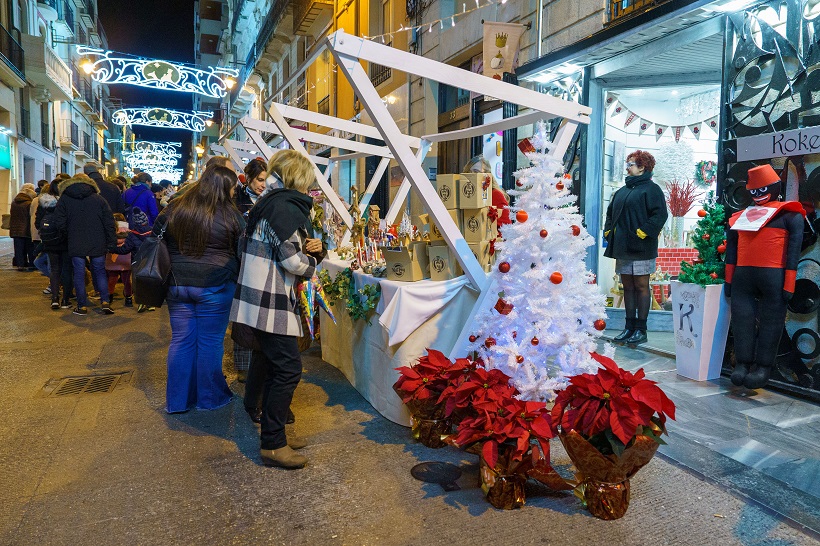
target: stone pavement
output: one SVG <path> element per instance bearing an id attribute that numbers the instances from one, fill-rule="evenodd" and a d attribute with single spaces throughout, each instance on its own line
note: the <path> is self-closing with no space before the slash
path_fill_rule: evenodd
<path id="1" fill-rule="evenodd" d="M 409 441 L 408 430 L 378 416 L 336 369 L 323 362 L 315 347 L 304 355 L 305 376 L 294 401 L 296 432 L 309 438 L 309 467 L 295 472 L 266 468 L 259 463 L 257 430 L 244 413 L 240 398 L 218 411 L 168 415 L 164 412 L 165 354 L 170 334 L 166 310 L 142 314 L 119 307 L 115 316 L 76 317 L 65 310 L 53 313 L 40 293 L 46 282 L 36 274 L 11 271 L 7 241 L 0 239 L 0 301 L 7 317 L 0 342 L 0 438 L 0 544 L 422 544 L 706 544 L 817 545 L 817 535 L 789 524 L 770 510 L 734 492 L 704 474 L 692 472 L 664 457 L 657 457 L 632 480 L 633 499 L 628 514 L 610 523 L 592 518 L 571 494 L 551 492 L 532 483 L 525 508 L 508 512 L 496 510 L 486 503 L 478 486 L 476 457 L 451 449 L 431 450 Z M 43 388 L 51 379 L 70 375 L 133 370 L 132 379 L 106 394 L 55 397 L 46 395 Z M 463 468 L 458 491 L 444 492 L 441 486 L 414 481 L 409 472 L 416 463 L 433 460 L 455 463 Z M 557 443 L 553 460 L 565 470 L 569 461 Z M 241 396 L 242 387 L 225 368 L 234 389 Z M 679 441 L 673 432 L 671 448 Z"/>

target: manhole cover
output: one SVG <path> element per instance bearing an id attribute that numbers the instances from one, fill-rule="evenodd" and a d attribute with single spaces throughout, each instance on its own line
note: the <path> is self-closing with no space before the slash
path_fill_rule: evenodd
<path id="1" fill-rule="evenodd" d="M 43 388 L 44 396 L 55 397 L 110 393 L 119 385 L 130 382 L 133 371 L 124 372 L 64 377 L 50 380 Z"/>
<path id="2" fill-rule="evenodd" d="M 424 462 L 414 466 L 411 470 L 411 475 L 417 480 L 429 483 L 436 483 L 441 485 L 445 491 L 451 491 L 458 490 L 461 488 L 455 483 L 460 477 L 462 472 L 459 467 L 449 463 L 443 462 Z"/>

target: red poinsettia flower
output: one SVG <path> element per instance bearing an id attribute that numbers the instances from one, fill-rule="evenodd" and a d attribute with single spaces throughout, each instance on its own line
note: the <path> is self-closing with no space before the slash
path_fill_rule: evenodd
<path id="1" fill-rule="evenodd" d="M 404 403 L 415 400 L 437 399 L 449 383 L 449 368 L 454 365 L 441 352 L 433 350 L 428 350 L 428 355 L 421 357 L 413 367 L 405 367 L 397 368 L 400 377 L 394 385 L 394 389 L 399 393 Z"/>

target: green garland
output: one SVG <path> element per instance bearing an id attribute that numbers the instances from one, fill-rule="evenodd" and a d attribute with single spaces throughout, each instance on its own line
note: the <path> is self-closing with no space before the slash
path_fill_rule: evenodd
<path id="1" fill-rule="evenodd" d="M 346 309 L 352 320 L 366 320 L 370 324 L 369 314 L 378 304 L 381 294 L 380 284 L 366 285 L 360 290 L 356 291 L 351 268 L 346 268 L 337 275 L 332 281 L 327 270 L 320 270 L 318 277 L 322 285 L 329 304 L 334 306 L 339 300 L 344 300 Z"/>
<path id="2" fill-rule="evenodd" d="M 703 286 L 725 283 L 725 271 L 724 257 L 725 251 L 725 230 L 726 220 L 724 208 L 721 204 L 716 204 L 710 191 L 710 195 L 703 207 L 707 215 L 699 220 L 694 230 L 692 238 L 699 255 L 698 263 L 681 262 L 680 282 L 697 284 Z M 719 251 L 718 247 L 723 247 L 723 252 Z"/>

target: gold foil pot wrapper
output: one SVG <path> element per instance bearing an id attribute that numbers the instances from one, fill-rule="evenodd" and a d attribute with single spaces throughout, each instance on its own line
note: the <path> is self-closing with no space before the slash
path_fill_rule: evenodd
<path id="1" fill-rule="evenodd" d="M 490 467 L 483 457 L 480 457 L 480 465 L 481 487 L 485 494 L 488 501 L 496 508 L 508 510 L 519 508 L 525 504 L 525 488 L 527 479 L 526 475 L 518 474 L 504 475 L 500 474 L 497 470 Z"/>
<path id="2" fill-rule="evenodd" d="M 451 425 L 448 419 L 424 419 L 411 414 L 411 430 L 413 439 L 419 442 L 426 447 L 437 449 L 445 446 L 444 437 L 450 434 L 451 430 Z"/>
<path id="3" fill-rule="evenodd" d="M 579 474 L 581 484 L 580 489 L 588 508 L 592 514 L 603 519 L 617 519 L 624 515 L 628 507 L 630 491 L 628 480 L 641 468 L 651 460 L 658 448 L 658 443 L 648 436 L 637 436 L 632 445 L 625 449 L 622 455 L 603 455 L 591 444 L 575 431 L 559 434 L 560 439 Z"/>

